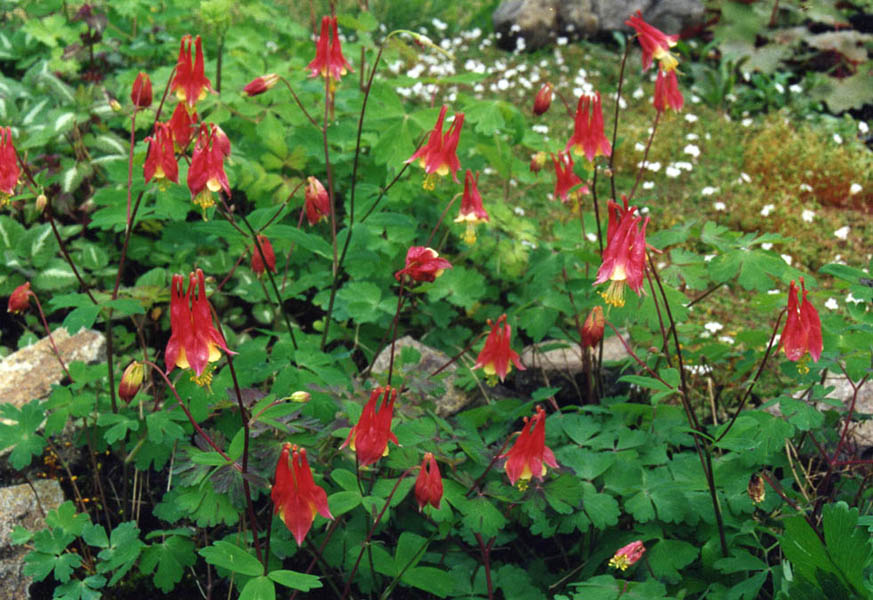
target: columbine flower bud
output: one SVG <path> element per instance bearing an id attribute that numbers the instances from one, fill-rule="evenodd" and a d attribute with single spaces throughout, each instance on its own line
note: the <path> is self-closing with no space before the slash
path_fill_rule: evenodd
<path id="1" fill-rule="evenodd" d="M 546 162 L 548 157 L 544 151 L 539 151 L 532 156 L 530 164 L 530 171 L 533 173 L 538 173 L 542 169 Z"/>
<path id="2" fill-rule="evenodd" d="M 309 392 L 303 391 L 296 391 L 290 395 L 289 399 L 293 402 L 298 403 L 306 403 L 310 400 L 311 396 Z"/>
<path id="3" fill-rule="evenodd" d="M 118 395 L 125 403 L 129 403 L 139 391 L 143 381 L 144 375 L 144 368 L 143 364 L 137 361 L 133 361 L 127 367 L 123 373 L 118 389 Z"/>
<path id="4" fill-rule="evenodd" d="M 258 242 L 263 253 L 263 259 L 261 253 L 258 249 L 257 245 L 253 245 L 252 252 L 251 268 L 254 273 L 259 276 L 264 273 L 265 269 L 269 269 L 272 272 L 276 273 L 276 260 L 273 248 L 268 238 L 262 235 L 258 235 Z"/>
<path id="5" fill-rule="evenodd" d="M 271 73 L 266 75 L 257 77 L 244 87 L 244 92 L 249 96 L 255 96 L 263 93 L 274 87 L 279 80 L 279 76 L 275 73 Z"/>
<path id="6" fill-rule="evenodd" d="M 23 312 L 29 308 L 29 298 L 32 293 L 30 290 L 30 282 L 25 282 L 25 283 L 17 287 L 12 293 L 9 298 L 7 311 L 14 314 Z"/>
<path id="7" fill-rule="evenodd" d="M 35 205 L 36 209 L 40 212 L 44 210 L 47 205 L 47 198 L 45 194 L 41 194 L 36 198 Z"/>
<path id="8" fill-rule="evenodd" d="M 330 213 L 330 201 L 328 192 L 320 181 L 311 175 L 307 180 L 307 184 L 305 190 L 305 209 L 308 222 L 312 226 L 327 218 Z"/>
<path id="9" fill-rule="evenodd" d="M 619 549 L 609 561 L 609 566 L 624 571 L 630 566 L 637 562 L 642 556 L 645 551 L 644 542 L 637 540 Z"/>
<path id="10" fill-rule="evenodd" d="M 552 83 L 546 82 L 536 94 L 533 107 L 533 113 L 538 116 L 547 112 L 550 106 L 552 98 Z"/>
<path id="11" fill-rule="evenodd" d="M 148 73 L 140 72 L 137 76 L 133 85 L 131 95 L 131 99 L 134 105 L 141 109 L 148 108 L 152 102 L 152 85 Z"/>
<path id="12" fill-rule="evenodd" d="M 122 109 L 121 104 L 115 99 L 110 99 L 109 104 L 110 108 L 115 112 L 120 112 Z"/>
<path id="13" fill-rule="evenodd" d="M 587 348 L 593 347 L 599 343 L 603 337 L 605 325 L 605 320 L 603 310 L 601 306 L 597 304 L 591 311 L 585 321 L 581 329 L 580 334 L 583 346 Z"/>

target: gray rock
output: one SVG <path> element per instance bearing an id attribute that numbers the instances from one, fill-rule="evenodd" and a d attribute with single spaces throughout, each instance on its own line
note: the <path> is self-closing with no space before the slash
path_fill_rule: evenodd
<path id="1" fill-rule="evenodd" d="M 401 377 L 413 395 L 426 396 L 437 384 L 445 389 L 445 393 L 433 399 L 436 405 L 436 413 L 443 418 L 459 411 L 472 402 L 474 396 L 455 386 L 457 364 L 452 364 L 432 381 L 427 377 L 432 373 L 450 361 L 451 357 L 414 339 L 410 336 L 404 336 L 395 342 L 395 369 L 392 381 L 397 382 Z M 389 368 L 391 348 L 389 344 L 379 354 L 373 364 L 372 373 L 387 373 Z M 420 354 L 420 360 L 414 364 L 405 364 L 398 370 L 398 366 L 403 348 L 412 348 Z"/>
<path id="2" fill-rule="evenodd" d="M 861 421 L 857 420 L 858 415 L 873 415 L 873 384 L 867 383 L 859 389 L 854 409 L 854 422 L 849 429 L 852 438 L 858 445 L 866 448 L 873 447 L 873 420 L 868 419 Z M 826 378 L 824 386 L 829 387 L 833 385 L 834 389 L 828 394 L 829 398 L 841 400 L 847 412 L 852 403 L 853 389 L 847 378 L 841 375 L 834 375 Z M 820 404 L 819 409 L 832 408 L 824 404 Z M 844 421 L 841 421 L 841 428 Z"/>
<path id="3" fill-rule="evenodd" d="M 44 526 L 44 514 L 57 508 L 64 500 L 63 493 L 57 480 L 40 480 L 33 483 L 33 488 L 27 484 L 0 488 L 0 600 L 20 600 L 28 597 L 28 588 L 32 579 L 22 574 L 24 559 L 29 550 L 25 547 L 11 545 L 11 532 L 19 525 L 31 530 L 39 529 Z"/>
<path id="4" fill-rule="evenodd" d="M 47 336 L 35 343 L 15 352 L 0 361 L 0 401 L 22 406 L 34 399 L 47 396 L 53 384 L 59 383 L 65 376 Z M 52 332 L 52 337 L 66 365 L 74 361 L 82 361 L 88 363 L 99 362 L 105 360 L 106 349 L 105 338 L 101 333 L 91 330 L 81 330 L 71 337 L 64 328 L 59 328 Z"/>
<path id="5" fill-rule="evenodd" d="M 582 354 L 578 344 L 572 344 L 563 341 L 551 340 L 526 347 L 521 354 L 521 362 L 527 367 L 536 368 L 551 372 L 559 372 L 571 375 L 575 375 L 584 371 Z M 629 357 L 624 345 L 618 337 L 614 335 L 604 339 L 604 349 L 603 358 L 605 364 L 624 360 Z"/>

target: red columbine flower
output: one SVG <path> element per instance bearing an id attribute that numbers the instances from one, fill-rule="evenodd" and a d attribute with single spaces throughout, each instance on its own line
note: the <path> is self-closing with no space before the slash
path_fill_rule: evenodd
<path id="1" fill-rule="evenodd" d="M 624 23 L 635 29 L 642 51 L 642 64 L 644 72 L 651 66 L 653 59 L 657 59 L 664 70 L 671 71 L 675 69 L 679 61 L 669 52 L 670 48 L 676 45 L 679 36 L 666 34 L 644 21 L 639 10 Z"/>
<path id="2" fill-rule="evenodd" d="M 585 155 L 589 161 L 593 161 L 597 155 L 610 156 L 612 152 L 611 144 L 607 139 L 604 132 L 604 124 L 600 92 L 596 92 L 593 97 L 585 94 L 580 97 L 575 116 L 574 131 L 564 150 L 569 151 L 571 147 L 577 156 Z"/>
<path id="3" fill-rule="evenodd" d="M 538 116 L 544 114 L 549 109 L 552 98 L 552 84 L 546 81 L 536 95 L 533 107 L 533 113 Z"/>
<path id="4" fill-rule="evenodd" d="M 382 457 L 388 454 L 388 440 L 392 441 L 396 445 L 400 444 L 391 430 L 391 424 L 397 391 L 389 386 L 375 388 L 371 393 L 369 400 L 364 407 L 358 423 L 351 430 L 341 448 L 348 446 L 356 453 L 358 465 L 363 466 L 375 463 Z M 382 401 L 378 412 L 375 406 L 381 396 Z"/>
<path id="5" fill-rule="evenodd" d="M 148 74 L 143 72 L 139 72 L 132 87 L 131 95 L 131 99 L 134 105 L 140 109 L 148 108 L 152 102 L 152 85 Z"/>
<path id="6" fill-rule="evenodd" d="M 271 498 L 274 504 L 274 513 L 278 515 L 295 538 L 297 545 L 301 546 L 317 513 L 328 519 L 333 519 L 328 506 L 327 494 L 322 488 L 315 484 L 304 449 L 284 443 L 275 471 L 275 479 L 271 492 Z M 291 466 L 289 467 L 289 453 Z"/>
<path id="7" fill-rule="evenodd" d="M 171 336 L 166 346 L 165 357 L 168 373 L 176 367 L 192 369 L 199 379 L 209 363 L 218 361 L 221 356 L 219 348 L 231 354 L 222 335 L 214 326 L 212 319 L 212 308 L 206 296 L 205 287 L 205 276 L 200 268 L 189 274 L 188 292 L 184 292 L 184 277 L 179 274 L 174 274 L 172 279 L 170 316 L 171 324 Z M 212 378 L 207 373 L 206 384 Z M 195 285 L 198 291 L 195 296 Z"/>
<path id="8" fill-rule="evenodd" d="M 351 66 L 346 60 L 342 53 L 341 44 L 338 34 L 336 17 L 326 16 L 322 18 L 320 35 L 316 45 L 316 56 L 307 67 L 310 72 L 310 77 L 322 76 L 329 77 L 338 83 L 343 75 L 352 70 Z"/>
<path id="9" fill-rule="evenodd" d="M 799 361 L 808 353 L 816 363 L 819 359 L 823 348 L 821 325 L 819 316 L 816 310 L 808 300 L 803 278 L 801 276 L 802 301 L 798 303 L 798 295 L 795 282 L 791 281 L 788 298 L 787 319 L 780 340 L 780 345 L 784 350 L 787 358 L 792 361 Z M 802 371 L 809 371 L 802 361 L 797 368 Z"/>
<path id="10" fill-rule="evenodd" d="M 33 293 L 30 288 L 30 282 L 25 282 L 25 283 L 17 287 L 10 296 L 8 301 L 7 312 L 15 314 L 25 312 L 29 307 L 29 298 Z"/>
<path id="11" fill-rule="evenodd" d="M 602 307 L 597 304 L 590 312 L 581 328 L 580 333 L 581 340 L 584 347 L 589 348 L 598 344 L 603 337 L 605 326 L 605 319 Z"/>
<path id="12" fill-rule="evenodd" d="M 669 108 L 677 112 L 681 111 L 684 103 L 684 100 L 678 86 L 678 82 L 676 70 L 665 71 L 659 68 L 655 85 L 655 89 L 653 99 L 653 104 L 658 112 L 662 112 Z"/>
<path id="13" fill-rule="evenodd" d="M 257 275 L 263 274 L 266 268 L 275 273 L 276 271 L 276 260 L 273 248 L 268 238 L 262 235 L 258 235 L 257 239 L 263 253 L 263 260 L 256 244 L 251 247 L 252 254 L 251 267 L 253 272 Z"/>
<path id="14" fill-rule="evenodd" d="M 435 278 L 441 275 L 445 269 L 449 269 L 453 267 L 447 260 L 440 258 L 437 252 L 430 248 L 413 246 L 408 249 L 405 268 L 400 270 L 395 273 L 395 279 L 401 281 L 402 276 L 406 275 L 414 281 L 421 282 L 433 282 Z"/>
<path id="15" fill-rule="evenodd" d="M 20 174 L 20 169 L 17 162 L 17 157 L 12 138 L 11 130 L 8 126 L 4 128 L 0 127 L 0 206 L 3 206 L 14 193 L 17 185 Z"/>
<path id="16" fill-rule="evenodd" d="M 624 571 L 630 566 L 637 562 L 642 556 L 645 551 L 644 542 L 637 540 L 619 549 L 609 561 L 609 566 Z"/>
<path id="17" fill-rule="evenodd" d="M 195 55 L 192 61 L 191 35 L 185 35 L 181 41 L 175 76 L 172 83 L 172 91 L 175 92 L 180 102 L 184 102 L 190 111 L 195 106 L 196 102 L 206 97 L 207 91 L 212 91 L 211 82 L 205 75 L 205 67 L 201 39 L 199 35 L 194 39 Z"/>
<path id="18" fill-rule="evenodd" d="M 510 348 L 511 326 L 506 323 L 506 315 L 502 314 L 495 324 L 489 319 L 488 323 L 492 328 L 489 334 L 473 368 L 482 368 L 489 380 L 493 382 L 495 376 L 500 378 L 501 382 L 505 380 L 505 376 L 511 371 L 511 362 L 520 370 L 525 370 L 519 359 L 519 355 Z"/>
<path id="19" fill-rule="evenodd" d="M 581 179 L 573 172 L 574 161 L 568 152 L 559 152 L 557 157 L 553 154 L 551 155 L 555 169 L 555 173 L 556 177 L 554 195 L 555 199 L 560 198 L 563 202 L 567 202 L 569 192 L 577 185 L 582 183 Z M 584 185 L 580 189 L 580 193 L 588 193 L 588 188 Z"/>
<path id="20" fill-rule="evenodd" d="M 424 456 L 417 479 L 415 483 L 414 492 L 421 512 L 426 504 L 431 504 L 435 509 L 439 509 L 443 491 L 442 480 L 438 465 L 432 453 L 427 452 Z"/>
<path id="21" fill-rule="evenodd" d="M 465 242 L 469 244 L 475 243 L 476 239 L 476 232 L 475 227 L 478 223 L 490 221 L 488 213 L 484 209 L 481 196 L 478 190 L 478 180 L 479 174 L 477 171 L 475 179 L 472 172 L 468 169 L 465 175 L 465 184 L 459 216 L 455 219 L 455 223 L 466 222 L 467 226 L 464 238 Z"/>
<path id="22" fill-rule="evenodd" d="M 263 93 L 274 87 L 279 80 L 279 76 L 274 73 L 273 73 L 257 77 L 244 87 L 244 92 L 250 97 L 262 94 Z"/>
<path id="23" fill-rule="evenodd" d="M 330 215 L 330 201 L 328 193 L 321 182 L 313 176 L 307 177 L 307 185 L 305 189 L 305 212 L 310 226 L 313 226 Z"/>
<path id="24" fill-rule="evenodd" d="M 159 180 L 165 178 L 178 184 L 178 165 L 175 157 L 173 143 L 173 135 L 169 124 L 157 122 L 155 126 L 154 135 L 145 139 L 149 143 L 146 160 L 144 166 L 144 176 L 147 184 L 154 178 Z"/>
<path id="25" fill-rule="evenodd" d="M 141 362 L 133 361 L 126 368 L 119 383 L 118 391 L 118 395 L 124 402 L 129 403 L 137 394 L 142 384 L 144 377 L 144 366 Z"/>
<path id="26" fill-rule="evenodd" d="M 625 283 L 640 296 L 645 267 L 646 251 L 645 231 L 648 221 L 648 217 L 643 221 L 641 217 L 635 215 L 636 206 L 628 208 L 627 199 L 623 197 L 624 207 L 611 201 L 608 202 L 609 222 L 607 233 L 607 246 L 603 253 L 603 261 L 594 284 L 597 285 L 610 279 L 609 289 L 601 294 L 606 303 L 616 306 L 624 306 L 624 287 Z M 642 220 L 642 228 L 637 227 Z"/>
<path id="27" fill-rule="evenodd" d="M 195 132 L 195 127 L 199 118 L 196 111 L 188 112 L 185 107 L 184 103 L 178 103 L 168 124 L 171 131 L 173 140 L 177 151 L 181 152 L 185 152 Z"/>
<path id="28" fill-rule="evenodd" d="M 456 173 L 460 168 L 460 164 L 456 154 L 459 139 L 464 120 L 464 113 L 456 113 L 453 121 L 448 131 L 443 136 L 442 129 L 448 106 L 443 105 L 437 120 L 426 144 L 420 148 L 405 162 L 409 163 L 418 160 L 421 167 L 425 169 L 426 177 L 422 187 L 431 190 L 435 188 L 436 175 L 443 176 L 451 172 L 454 181 L 458 183 Z"/>
<path id="29" fill-rule="evenodd" d="M 534 477 L 541 481 L 547 471 L 546 465 L 555 468 L 559 468 L 553 453 L 545 444 L 545 424 L 546 414 L 542 407 L 538 405 L 534 416 L 529 419 L 525 417 L 525 424 L 514 444 L 501 458 L 506 457 L 505 469 L 510 480 L 511 485 L 515 485 L 516 481 L 521 480 L 519 487 L 525 489 L 530 479 Z"/>
<path id="30" fill-rule="evenodd" d="M 194 149 L 188 173 L 187 182 L 193 202 L 202 208 L 205 216 L 205 210 L 215 204 L 213 193 L 223 190 L 228 197 L 231 195 L 229 184 L 224 169 L 224 158 L 230 154 L 230 144 L 226 135 L 215 124 L 201 124 L 199 136 Z"/>

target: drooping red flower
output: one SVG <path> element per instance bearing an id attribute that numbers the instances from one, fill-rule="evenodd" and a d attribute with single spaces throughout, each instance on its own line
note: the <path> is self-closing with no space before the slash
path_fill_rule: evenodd
<path id="1" fill-rule="evenodd" d="M 544 114 L 550 107 L 553 89 L 551 83 L 546 82 L 536 94 L 533 107 L 533 113 L 538 116 Z"/>
<path id="2" fill-rule="evenodd" d="M 646 550 L 642 541 L 637 540 L 619 549 L 609 561 L 609 566 L 624 571 L 630 566 L 637 562 L 642 556 Z"/>
<path id="3" fill-rule="evenodd" d="M 676 112 L 680 112 L 684 104 L 684 100 L 678 86 L 677 74 L 676 70 L 665 71 L 659 68 L 656 80 L 653 100 L 653 104 L 658 112 L 664 112 L 668 107 Z"/>
<path id="4" fill-rule="evenodd" d="M 201 124 L 199 135 L 193 152 L 190 166 L 188 172 L 187 182 L 193 202 L 205 210 L 215 204 L 213 194 L 221 190 L 230 198 L 231 193 L 228 180 L 224 170 L 224 158 L 230 154 L 230 141 L 220 128 L 213 124 Z"/>
<path id="5" fill-rule="evenodd" d="M 597 285 L 610 279 L 610 286 L 601 295 L 606 303 L 619 307 L 624 305 L 624 287 L 626 283 L 639 296 L 642 292 L 642 285 L 645 268 L 646 252 L 645 232 L 649 217 L 644 220 L 636 214 L 636 207 L 627 207 L 627 198 L 623 198 L 624 206 L 608 201 L 609 219 L 607 234 L 607 245 L 603 252 L 603 261 L 594 284 Z M 642 228 L 638 226 L 642 220 Z"/>
<path id="6" fill-rule="evenodd" d="M 132 399 L 136 396 L 142 384 L 144 377 L 144 367 L 143 363 L 136 361 L 132 361 L 126 368 L 119 383 L 118 390 L 118 396 L 126 403 L 130 403 Z"/>
<path id="7" fill-rule="evenodd" d="M 263 259 L 257 245 L 253 245 L 251 249 L 252 253 L 251 267 L 253 272 L 257 275 L 264 274 L 265 268 L 275 273 L 276 271 L 276 260 L 274 251 L 270 241 L 265 235 L 258 235 L 257 239 L 263 254 Z"/>
<path id="8" fill-rule="evenodd" d="M 456 154 L 459 139 L 464 120 L 464 113 L 456 113 L 448 131 L 443 136 L 442 129 L 444 120 L 448 107 L 443 105 L 437 120 L 426 144 L 420 148 L 405 162 L 410 163 L 418 160 L 420 166 L 425 170 L 426 176 L 423 186 L 426 189 L 435 189 L 436 175 L 444 176 L 451 171 L 453 181 L 458 183 L 457 172 L 460 168 L 460 164 Z"/>
<path id="9" fill-rule="evenodd" d="M 266 75 L 257 77 L 244 87 L 244 92 L 250 97 L 262 94 L 263 93 L 274 87 L 279 80 L 279 76 L 275 73 L 271 73 Z"/>
<path id="10" fill-rule="evenodd" d="M 441 275 L 445 269 L 449 269 L 453 267 L 446 259 L 440 258 L 437 252 L 430 248 L 413 246 L 408 249 L 405 268 L 400 270 L 395 273 L 396 280 L 400 281 L 404 275 L 408 276 L 411 280 L 418 282 L 433 282 L 435 278 Z"/>
<path id="11" fill-rule="evenodd" d="M 206 97 L 207 93 L 212 91 L 211 82 L 205 75 L 205 65 L 201 39 L 199 35 L 194 39 L 195 52 L 192 60 L 192 35 L 184 35 L 181 41 L 179 54 L 176 67 L 176 71 L 171 88 L 179 100 L 187 105 L 188 109 L 192 110 L 197 102 Z"/>
<path id="12" fill-rule="evenodd" d="M 190 367 L 199 378 L 209 363 L 218 361 L 221 356 L 219 348 L 231 354 L 222 335 L 214 326 L 212 319 L 212 308 L 206 296 L 204 273 L 198 268 L 196 272 L 190 273 L 187 292 L 184 291 L 184 275 L 174 274 L 172 279 L 170 315 L 171 325 L 171 336 L 165 349 L 165 359 L 168 373 L 177 367 L 184 369 Z M 197 289 L 195 296 L 195 285 Z"/>
<path id="13" fill-rule="evenodd" d="M 397 394 L 397 390 L 388 386 L 375 388 L 371 393 L 370 397 L 363 410 L 358 422 L 350 431 L 341 448 L 348 446 L 356 453 L 358 465 L 365 466 L 375 463 L 382 457 L 388 454 L 388 442 L 392 441 L 396 446 L 400 444 L 391 430 L 391 423 L 393 416 L 393 409 Z M 382 401 L 377 412 L 376 405 L 381 397 Z"/>
<path id="14" fill-rule="evenodd" d="M 553 154 L 551 155 L 555 170 L 556 179 L 555 184 L 554 199 L 560 198 L 563 202 L 567 202 L 570 191 L 583 181 L 573 172 L 574 161 L 568 152 L 559 152 L 557 157 Z M 588 189 L 585 184 L 580 189 L 580 193 L 588 193 Z"/>
<path id="15" fill-rule="evenodd" d="M 300 547 L 312 525 L 316 514 L 320 514 L 327 519 L 334 519 L 328 508 L 328 498 L 324 489 L 315 484 L 308 462 L 305 449 L 285 443 L 276 466 L 274 483 L 271 492 L 271 498 L 274 504 L 274 513 L 278 514 Z"/>
<path id="16" fill-rule="evenodd" d="M 506 321 L 506 314 L 503 314 L 493 325 L 489 319 L 488 323 L 492 328 L 478 357 L 473 369 L 482 368 L 488 378 L 493 380 L 497 376 L 502 383 L 514 364 L 520 370 L 526 370 L 519 360 L 519 355 L 510 348 L 511 326 Z"/>
<path id="17" fill-rule="evenodd" d="M 601 97 L 598 91 L 592 96 L 584 94 L 580 97 L 574 121 L 574 131 L 565 148 L 565 152 L 573 148 L 574 154 L 578 156 L 585 155 L 589 161 L 593 161 L 596 156 L 601 155 L 608 157 L 612 152 L 611 144 L 605 136 Z"/>
<path id="18" fill-rule="evenodd" d="M 580 332 L 581 341 L 584 347 L 589 348 L 596 346 L 600 342 L 603 337 L 605 326 L 605 319 L 602 307 L 596 304 L 592 309 L 582 325 Z"/>
<path id="19" fill-rule="evenodd" d="M 18 286 L 11 294 L 8 301 L 7 312 L 14 314 L 25 312 L 29 307 L 29 298 L 33 293 L 30 288 L 31 286 L 30 282 L 26 282 Z"/>
<path id="20" fill-rule="evenodd" d="M 338 33 L 336 17 L 326 16 L 322 18 L 320 35 L 316 44 L 316 55 L 306 68 L 310 71 L 310 77 L 322 76 L 329 77 L 338 83 L 343 75 L 353 70 L 351 66 L 346 60 L 342 53 L 341 44 Z"/>
<path id="21" fill-rule="evenodd" d="M 153 178 L 159 180 L 165 178 L 178 184 L 178 166 L 175 156 L 173 142 L 173 135 L 169 124 L 157 122 L 153 135 L 145 139 L 149 143 L 147 155 L 144 166 L 144 176 L 146 183 L 150 182 Z"/>
<path id="22" fill-rule="evenodd" d="M 143 72 L 139 72 L 132 87 L 131 96 L 131 100 L 136 107 L 140 109 L 148 108 L 152 102 L 152 85 L 148 74 Z"/>
<path id="23" fill-rule="evenodd" d="M 0 127 L 0 206 L 4 205 L 10 196 L 14 195 L 20 174 L 20 169 L 17 162 L 17 157 L 12 138 L 11 128 L 7 126 L 6 128 Z"/>
<path id="24" fill-rule="evenodd" d="M 547 465 L 553 468 L 559 468 L 552 450 L 545 445 L 545 424 L 546 414 L 542 407 L 538 405 L 534 416 L 529 419 L 525 417 L 524 426 L 514 444 L 501 458 L 506 458 L 505 469 L 510 480 L 511 485 L 515 485 L 518 480 L 524 482 L 519 486 L 524 488 L 532 477 L 542 480 L 547 471 Z"/>
<path id="25" fill-rule="evenodd" d="M 436 509 L 439 509 L 443 491 L 442 479 L 438 465 L 432 453 L 427 452 L 424 456 L 414 488 L 415 497 L 419 505 L 419 511 L 423 510 L 424 506 L 429 504 Z"/>
<path id="26" fill-rule="evenodd" d="M 465 184 L 460 211 L 458 216 L 455 220 L 456 223 L 466 223 L 467 226 L 464 239 L 469 244 L 473 244 L 476 240 L 476 225 L 490 220 L 488 213 L 484 209 L 481 196 L 478 189 L 478 182 L 479 172 L 476 173 L 475 178 L 472 172 L 468 169 L 465 174 Z"/>
<path id="27" fill-rule="evenodd" d="M 190 112 L 185 107 L 184 103 L 178 103 L 168 123 L 176 150 L 184 153 L 195 133 L 197 123 L 199 118 L 195 110 Z"/>
<path id="28" fill-rule="evenodd" d="M 659 61 L 661 68 L 667 71 L 673 71 L 678 64 L 678 60 L 669 52 L 670 48 L 676 45 L 679 36 L 673 35 L 667 35 L 658 29 L 644 21 L 639 10 L 624 23 L 636 31 L 642 51 L 642 66 L 644 71 L 649 69 L 654 59 Z"/>
<path id="29" fill-rule="evenodd" d="M 331 210 L 329 195 L 327 191 L 321 182 L 313 176 L 308 176 L 305 191 L 305 210 L 308 222 L 312 226 L 329 217 Z"/>
<path id="30" fill-rule="evenodd" d="M 800 361 L 808 352 L 815 363 L 819 360 L 823 347 L 821 324 L 818 313 L 807 297 L 807 292 L 803 278 L 801 276 L 802 301 L 798 302 L 798 294 L 795 283 L 791 280 L 788 298 L 787 319 L 780 338 L 780 347 L 784 349 L 787 358 L 792 361 Z"/>

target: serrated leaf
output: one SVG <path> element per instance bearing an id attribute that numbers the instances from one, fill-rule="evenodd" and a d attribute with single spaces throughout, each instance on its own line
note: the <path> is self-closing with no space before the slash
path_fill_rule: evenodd
<path id="1" fill-rule="evenodd" d="M 679 570 L 691 564 L 697 557 L 699 553 L 698 548 L 687 542 L 679 540 L 661 540 L 647 552 L 650 564 L 656 577 L 673 583 L 678 582 L 681 578 Z"/>
<path id="2" fill-rule="evenodd" d="M 182 578 L 185 568 L 193 565 L 196 560 L 194 550 L 194 543 L 185 537 L 177 535 L 171 535 L 162 542 L 150 545 L 143 552 L 139 567 L 140 572 L 146 575 L 154 572 L 153 580 L 155 585 L 166 594 L 170 592 Z"/>
<path id="3" fill-rule="evenodd" d="M 77 308 L 69 313 L 63 322 L 63 326 L 69 332 L 77 332 L 83 328 L 88 329 L 92 327 L 100 311 L 100 306 L 92 304 L 90 305 Z"/>

